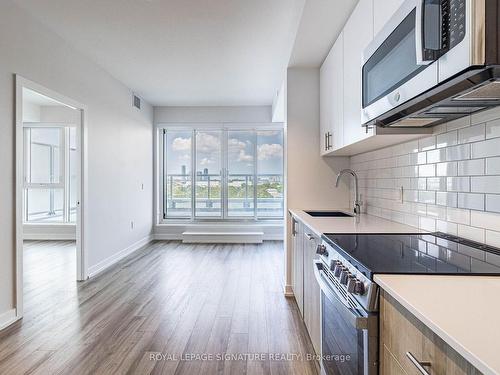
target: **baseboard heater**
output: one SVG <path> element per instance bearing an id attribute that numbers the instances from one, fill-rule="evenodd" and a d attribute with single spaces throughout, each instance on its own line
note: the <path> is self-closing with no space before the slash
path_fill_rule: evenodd
<path id="1" fill-rule="evenodd" d="M 187 231 L 182 233 L 182 239 L 183 243 L 253 243 L 262 243 L 264 234 L 263 232 L 229 232 L 197 231 Z"/>

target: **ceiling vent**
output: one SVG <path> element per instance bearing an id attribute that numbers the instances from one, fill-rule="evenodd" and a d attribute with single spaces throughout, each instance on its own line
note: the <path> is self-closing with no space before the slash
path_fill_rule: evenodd
<path id="1" fill-rule="evenodd" d="M 134 95 L 133 96 L 133 106 L 137 108 L 137 109 L 141 109 L 141 100 L 138 96 Z"/>

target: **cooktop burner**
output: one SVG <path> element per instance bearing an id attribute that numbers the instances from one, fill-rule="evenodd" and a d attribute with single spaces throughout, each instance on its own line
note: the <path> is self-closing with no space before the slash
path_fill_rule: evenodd
<path id="1" fill-rule="evenodd" d="M 437 232 L 428 234 L 324 234 L 323 239 L 337 250 L 355 267 L 368 277 L 372 278 L 374 274 L 439 274 L 448 275 L 452 274 L 475 275 L 500 275 L 500 249 L 458 237 Z"/>

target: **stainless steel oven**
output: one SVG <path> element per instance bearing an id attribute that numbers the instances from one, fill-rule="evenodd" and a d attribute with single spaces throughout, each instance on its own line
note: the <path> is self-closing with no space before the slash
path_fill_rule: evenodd
<path id="1" fill-rule="evenodd" d="M 362 105 L 361 116 L 363 125 L 371 125 L 401 127 L 416 127 L 431 126 L 500 104 L 499 64 L 500 60 L 499 23 L 500 10 L 498 0 L 406 0 L 365 50 L 363 55 L 362 82 Z"/>
<path id="2" fill-rule="evenodd" d="M 356 299 L 348 293 L 346 287 L 341 284 L 323 260 L 315 260 L 313 265 L 316 278 L 321 290 L 321 371 L 323 375 L 371 375 L 378 374 L 378 316 L 376 312 L 367 312 Z"/>

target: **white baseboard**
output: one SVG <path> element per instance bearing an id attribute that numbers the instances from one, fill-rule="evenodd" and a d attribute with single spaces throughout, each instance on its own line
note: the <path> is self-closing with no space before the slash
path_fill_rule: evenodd
<path id="1" fill-rule="evenodd" d="M 89 278 L 93 277 L 107 269 L 115 264 L 127 256 L 138 250 L 153 240 L 153 235 L 148 235 L 142 239 L 98 263 L 96 265 L 90 266 L 88 272 Z"/>
<path id="2" fill-rule="evenodd" d="M 23 235 L 23 240 L 42 241 L 48 240 L 51 241 L 75 241 L 77 236 L 69 234 L 64 234 L 48 233 L 46 234 L 27 234 Z"/>
<path id="3" fill-rule="evenodd" d="M 16 309 L 15 308 L 7 311 L 1 314 L 0 315 L 0 330 L 2 330 L 7 327 L 11 325 L 13 323 L 18 320 L 16 313 Z"/>
<path id="4" fill-rule="evenodd" d="M 285 285 L 284 288 L 284 293 L 285 297 L 293 297 L 294 295 L 293 290 L 291 285 Z"/>
<path id="5" fill-rule="evenodd" d="M 153 239 L 156 240 L 163 240 L 178 241 L 182 240 L 182 234 L 174 234 L 160 233 L 157 233 L 153 234 Z"/>
<path id="6" fill-rule="evenodd" d="M 243 244 L 248 243 L 253 243 L 258 244 L 263 242 L 263 232 L 240 232 L 242 233 L 234 232 L 209 232 L 187 231 L 183 233 L 183 243 L 239 243 Z"/>
<path id="7" fill-rule="evenodd" d="M 23 239 L 26 240 L 76 240 L 76 226 L 73 224 L 23 224 Z"/>
<path id="8" fill-rule="evenodd" d="M 262 239 L 264 241 L 272 240 L 279 241 L 284 241 L 284 230 L 283 224 L 262 223 L 254 224 L 241 222 L 225 223 L 185 223 L 159 224 L 154 227 L 154 238 L 157 240 L 185 240 L 184 232 L 191 232 L 222 233 L 230 235 L 234 233 L 241 233 L 248 232 L 252 233 L 257 232 L 263 232 Z M 223 240 L 220 242 L 228 242 L 228 240 Z"/>

